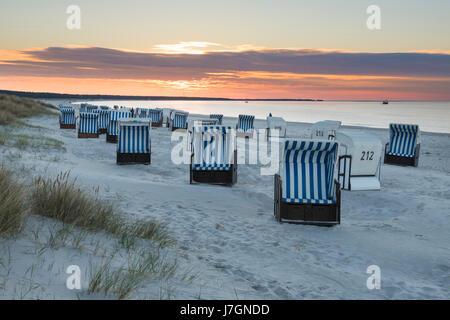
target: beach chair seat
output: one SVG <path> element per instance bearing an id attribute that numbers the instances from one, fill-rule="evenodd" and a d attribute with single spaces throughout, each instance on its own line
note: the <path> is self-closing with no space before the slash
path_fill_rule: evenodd
<path id="1" fill-rule="evenodd" d="M 153 128 L 154 127 L 162 127 L 163 121 L 163 110 L 161 109 L 149 109 L 148 112 L 148 117 L 151 119 Z"/>
<path id="2" fill-rule="evenodd" d="M 286 140 L 282 146 L 279 174 L 275 174 L 274 199 L 274 215 L 279 222 L 285 222 L 323 226 L 332 226 L 340 223 L 340 188 L 339 183 L 335 178 L 336 174 L 335 170 L 338 150 L 338 143 L 329 141 L 307 140 Z"/>
<path id="3" fill-rule="evenodd" d="M 80 113 L 78 129 L 78 138 L 98 138 L 99 136 L 98 125 L 98 118 L 99 114 L 97 113 L 90 113 L 86 112 L 84 113 Z"/>
<path id="4" fill-rule="evenodd" d="M 123 118 L 118 121 L 119 129 L 119 134 L 117 146 L 117 154 L 116 163 L 120 165 L 127 164 L 142 164 L 149 165 L 151 162 L 151 142 L 150 137 L 151 123 L 151 119 L 139 119 Z"/>
<path id="5" fill-rule="evenodd" d="M 170 125 L 171 131 L 174 131 L 178 129 L 187 129 L 187 122 L 188 114 L 190 113 L 178 111 L 174 111 L 171 115 L 171 120 Z"/>
<path id="6" fill-rule="evenodd" d="M 222 123 L 223 115 L 221 114 L 210 114 L 210 119 L 217 119 L 218 121 L 217 125 L 222 125 Z"/>
<path id="7" fill-rule="evenodd" d="M 193 129 L 192 143 L 191 148 L 192 152 L 190 170 L 190 183 L 196 182 L 200 183 L 223 184 L 231 186 L 237 182 L 237 153 L 234 129 L 224 126 L 195 126 Z"/>
<path id="8" fill-rule="evenodd" d="M 76 123 L 75 110 L 70 106 L 60 106 L 60 113 L 59 117 L 60 129 L 76 129 Z"/>
<path id="9" fill-rule="evenodd" d="M 389 127 L 390 138 L 385 147 L 385 152 L 384 163 L 391 164 L 409 166 L 418 166 L 420 151 L 420 142 L 419 144 L 420 131 L 418 125 L 402 124 L 390 124 Z"/>
<path id="10" fill-rule="evenodd" d="M 254 126 L 253 125 L 255 116 L 251 115 L 239 115 L 238 118 L 238 122 L 236 126 L 236 135 L 239 137 L 252 138 L 253 136 L 254 130 Z"/>
<path id="11" fill-rule="evenodd" d="M 113 143 L 117 143 L 119 132 L 119 125 L 118 123 L 120 119 L 126 119 L 131 118 L 131 114 L 129 111 L 121 110 L 109 110 L 109 115 L 107 127 L 106 142 Z"/>

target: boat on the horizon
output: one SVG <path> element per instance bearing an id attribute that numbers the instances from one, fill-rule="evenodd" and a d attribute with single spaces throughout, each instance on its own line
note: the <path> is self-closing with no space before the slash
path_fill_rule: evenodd
<path id="1" fill-rule="evenodd" d="M 382 104 L 388 104 L 389 103 L 387 99 L 386 99 L 382 101 Z"/>

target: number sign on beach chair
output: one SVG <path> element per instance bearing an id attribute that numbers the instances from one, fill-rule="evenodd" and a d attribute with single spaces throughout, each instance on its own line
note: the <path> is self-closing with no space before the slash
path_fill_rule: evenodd
<path id="1" fill-rule="evenodd" d="M 148 117 L 151 118 L 153 127 L 161 127 L 163 122 L 163 110 L 161 109 L 149 109 L 148 112 Z"/>
<path id="2" fill-rule="evenodd" d="M 203 183 L 221 184 L 232 185 L 237 182 L 237 153 L 234 129 L 224 126 L 195 126 L 193 129 L 193 136 L 191 149 L 193 153 L 191 157 L 190 176 L 190 183 L 196 182 Z"/>
<path id="3" fill-rule="evenodd" d="M 117 141 L 119 133 L 119 126 L 118 121 L 121 119 L 131 118 L 131 114 L 129 111 L 121 110 L 118 111 L 114 110 L 110 110 L 109 117 L 109 121 L 107 127 L 106 142 L 113 143 L 117 143 Z"/>
<path id="4" fill-rule="evenodd" d="M 389 164 L 393 164 L 411 166 L 417 167 L 418 165 L 420 150 L 420 145 L 419 141 L 420 133 L 418 125 L 402 124 L 390 124 L 389 129 L 390 135 L 390 139 L 385 148 L 385 154 L 384 163 Z"/>
<path id="5" fill-rule="evenodd" d="M 222 125 L 222 123 L 223 115 L 221 114 L 210 114 L 210 118 L 213 119 L 217 119 L 218 121 L 217 125 L 218 123 L 218 125 Z"/>
<path id="6" fill-rule="evenodd" d="M 87 113 L 80 113 L 78 129 L 78 138 L 97 138 L 99 137 L 98 126 L 98 113 L 89 113 L 85 112 Z"/>
<path id="7" fill-rule="evenodd" d="M 275 174 L 274 199 L 274 215 L 279 222 L 286 222 L 324 226 L 331 226 L 340 223 L 340 184 L 335 178 L 336 174 L 335 170 L 338 150 L 338 143 L 329 141 L 305 140 L 286 140 L 282 146 L 280 166 L 280 174 Z"/>
<path id="8" fill-rule="evenodd" d="M 337 130 L 339 129 L 341 125 L 341 121 L 327 120 L 323 120 L 325 121 L 320 121 L 313 124 L 311 130 L 311 139 L 332 140 L 334 140 L 336 135 Z"/>
<path id="9" fill-rule="evenodd" d="M 174 131 L 178 129 L 187 129 L 187 122 L 188 114 L 190 113 L 178 111 L 174 111 L 171 115 L 171 121 L 170 128 L 171 126 L 171 131 Z"/>
<path id="10" fill-rule="evenodd" d="M 150 119 L 142 120 L 144 119 L 124 119 L 119 120 L 119 135 L 117 147 L 117 164 L 145 164 L 147 165 L 151 163 L 151 143 L 150 139 L 151 121 Z"/>
<path id="11" fill-rule="evenodd" d="M 254 129 L 253 125 L 255 116 L 249 115 L 239 115 L 238 120 L 238 122 L 236 126 L 236 135 L 239 137 L 252 138 L 253 136 Z"/>
<path id="12" fill-rule="evenodd" d="M 60 125 L 60 129 L 76 129 L 76 124 L 75 111 L 72 107 L 68 106 L 60 106 L 60 115 L 59 119 Z"/>

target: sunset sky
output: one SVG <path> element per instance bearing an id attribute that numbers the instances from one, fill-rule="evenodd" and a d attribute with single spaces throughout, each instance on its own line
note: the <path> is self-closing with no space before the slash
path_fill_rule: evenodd
<path id="1" fill-rule="evenodd" d="M 450 1 L 384 0 L 371 1 L 357 0 L 342 1 L 334 0 L 307 1 L 295 0 L 200 1 L 196 0 L 130 0 L 126 1 L 88 0 L 0 0 L 0 89 L 69 93 L 185 96 L 244 98 L 382 99 L 450 100 Z M 381 30 L 369 30 L 366 25 L 367 7 L 375 4 L 381 8 Z M 69 30 L 65 24 L 69 16 L 65 11 L 69 5 L 78 5 L 81 10 L 81 30 Z"/>

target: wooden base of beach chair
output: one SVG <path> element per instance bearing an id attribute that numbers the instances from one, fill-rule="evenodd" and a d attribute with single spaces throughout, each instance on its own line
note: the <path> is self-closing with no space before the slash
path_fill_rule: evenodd
<path id="1" fill-rule="evenodd" d="M 238 152 L 234 151 L 234 161 L 229 170 L 218 171 L 212 170 L 192 170 L 192 161 L 193 157 L 191 157 L 190 174 L 190 185 L 194 182 L 200 183 L 217 184 L 222 184 L 230 186 L 234 185 L 237 181 L 237 153 Z"/>
<path id="2" fill-rule="evenodd" d="M 76 124 L 64 124 L 60 123 L 60 129 L 76 129 Z"/>
<path id="3" fill-rule="evenodd" d="M 162 120 L 158 122 L 152 122 L 152 127 L 162 127 L 163 121 Z"/>
<path id="4" fill-rule="evenodd" d="M 172 126 L 171 129 L 171 131 L 180 130 L 178 129 L 187 130 L 187 128 L 175 127 Z"/>
<path id="5" fill-rule="evenodd" d="M 99 134 L 106 134 L 107 133 L 107 129 L 105 128 L 106 129 L 101 128 L 103 129 L 99 129 Z"/>
<path id="6" fill-rule="evenodd" d="M 151 164 L 151 154 L 149 153 L 117 153 L 117 158 L 116 162 L 118 165 L 133 164 L 143 164 L 147 165 Z"/>
<path id="7" fill-rule="evenodd" d="M 388 144 L 386 144 L 385 151 L 384 163 L 387 164 L 391 164 L 405 166 L 412 166 L 417 167 L 419 162 L 420 144 L 418 144 L 415 148 L 414 157 L 406 157 L 390 155 L 387 152 L 388 148 Z"/>
<path id="8" fill-rule="evenodd" d="M 282 183 L 279 175 L 275 175 L 274 198 L 274 216 L 279 223 L 284 222 L 307 225 L 324 226 L 328 227 L 340 224 L 340 186 L 338 182 L 335 182 L 336 196 L 336 203 L 331 205 L 321 204 L 303 204 L 282 202 Z"/>
<path id="9" fill-rule="evenodd" d="M 99 138 L 99 134 L 97 133 L 82 133 L 78 132 L 78 138 Z"/>
<path id="10" fill-rule="evenodd" d="M 106 137 L 106 142 L 111 143 L 117 143 L 118 139 L 118 136 L 116 135 L 111 135 L 107 134 Z"/>

